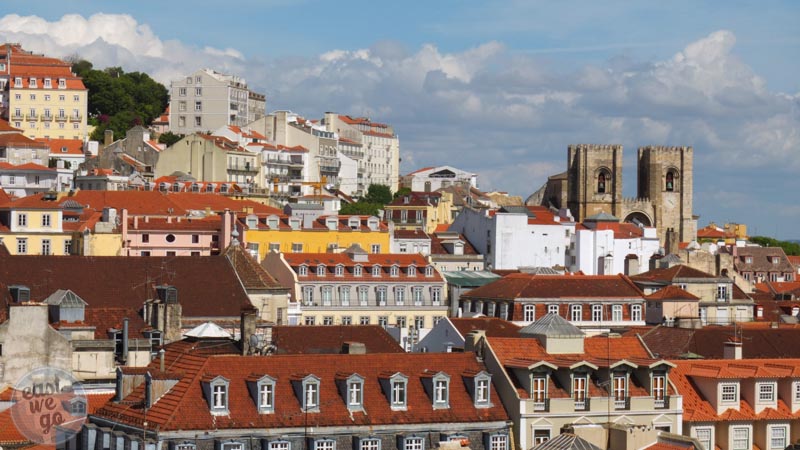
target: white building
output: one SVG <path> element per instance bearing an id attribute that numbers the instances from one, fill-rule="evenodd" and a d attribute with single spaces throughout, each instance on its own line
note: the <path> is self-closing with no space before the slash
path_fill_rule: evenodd
<path id="1" fill-rule="evenodd" d="M 34 163 L 15 165 L 0 162 L 0 189 L 4 189 L 7 194 L 19 197 L 24 197 L 38 193 L 54 190 L 58 190 L 58 173 L 56 169 L 50 168 Z"/>
<path id="2" fill-rule="evenodd" d="M 457 185 L 466 186 L 477 188 L 477 174 L 465 171 L 449 166 L 438 166 L 436 167 L 429 167 L 417 170 L 406 175 L 401 178 L 400 183 L 401 187 L 407 187 L 416 192 L 433 192 L 439 189 Z"/>
<path id="3" fill-rule="evenodd" d="M 580 271 L 587 275 L 612 275 L 622 273 L 626 275 L 634 275 L 646 271 L 651 257 L 660 250 L 656 227 L 643 227 L 630 223 L 620 223 L 616 217 L 603 213 L 588 218 L 581 224 L 576 227 L 568 253 L 568 266 L 571 273 Z"/>
<path id="4" fill-rule="evenodd" d="M 201 69 L 178 80 L 172 81 L 170 85 L 169 126 L 170 130 L 177 134 L 189 134 L 197 132 L 205 132 L 229 125 L 243 126 L 247 124 L 251 115 L 249 111 L 251 93 L 244 79 L 238 76 L 223 74 L 210 69 Z"/>
<path id="5" fill-rule="evenodd" d="M 571 238 L 575 231 L 575 224 L 571 216 L 565 211 L 556 215 L 546 208 L 538 206 L 503 207 L 497 210 L 479 210 L 464 208 L 447 230 L 462 234 L 474 247 L 479 254 L 483 254 L 488 270 L 512 270 L 523 266 L 544 267 L 565 267 L 566 257 Z"/>

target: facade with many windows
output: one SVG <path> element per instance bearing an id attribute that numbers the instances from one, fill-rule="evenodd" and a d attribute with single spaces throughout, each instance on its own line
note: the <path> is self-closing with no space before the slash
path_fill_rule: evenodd
<path id="1" fill-rule="evenodd" d="M 448 309 L 445 280 L 432 264 L 420 255 L 404 254 L 369 254 L 357 245 L 353 245 L 342 253 L 269 253 L 262 266 L 285 286 L 294 286 L 293 296 L 301 311 L 300 323 L 308 325 L 378 325 L 426 332 L 434 326 L 435 322 L 446 316 Z"/>
<path id="2" fill-rule="evenodd" d="M 786 448 L 800 438 L 800 359 L 725 359 L 724 360 L 674 361 L 673 380 L 685 399 L 685 407 L 683 416 L 684 434 L 694 437 L 707 449 L 738 450 L 757 448 L 768 450 L 778 450 Z"/>
<path id="3" fill-rule="evenodd" d="M 32 138 L 75 139 L 84 139 L 88 136 L 87 123 L 88 90 L 84 85 L 81 78 L 72 72 L 70 63 L 54 58 L 26 51 L 18 44 L 6 44 L 5 51 L 0 57 L 0 116 Z"/>
<path id="4" fill-rule="evenodd" d="M 439 447 L 444 442 L 455 442 L 454 448 L 468 448 L 476 450 L 510 450 L 508 417 L 496 394 L 493 377 L 472 353 L 431 355 L 415 354 L 317 355 L 274 355 L 267 358 L 232 355 L 203 357 L 191 355 L 181 356 L 171 367 L 180 367 L 180 372 L 161 372 L 156 361 L 147 374 L 120 372 L 117 381 L 117 395 L 94 415 L 64 447 L 88 450 L 112 438 L 123 449 L 144 438 L 158 447 L 191 450 L 214 448 L 232 450 L 427 450 Z"/>

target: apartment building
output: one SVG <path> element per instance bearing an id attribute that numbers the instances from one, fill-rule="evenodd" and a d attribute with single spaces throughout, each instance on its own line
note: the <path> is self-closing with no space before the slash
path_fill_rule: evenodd
<path id="1" fill-rule="evenodd" d="M 451 221 L 450 211 L 452 204 L 452 194 L 445 192 L 440 193 L 418 192 L 412 192 L 408 194 L 399 196 L 384 207 L 384 218 L 394 224 L 398 230 L 412 230 L 421 229 L 428 233 L 432 233 L 441 225 L 448 225 Z"/>
<path id="2" fill-rule="evenodd" d="M 606 213 L 601 213 L 586 218 L 581 224 L 576 225 L 575 232 L 572 236 L 567 256 L 567 264 L 571 272 L 581 272 L 588 275 L 611 275 L 621 273 L 631 276 L 647 270 L 651 257 L 659 251 L 660 246 L 656 228 L 640 226 L 632 223 L 620 223 L 619 219 Z"/>
<path id="3" fill-rule="evenodd" d="M 259 107 L 264 104 L 258 100 L 264 95 L 251 92 L 245 80 L 239 76 L 220 73 L 208 68 L 202 69 L 170 83 L 169 127 L 172 132 L 179 134 L 203 133 L 228 125 L 244 126 L 249 123 L 251 117 L 255 117 L 259 112 Z M 252 104 L 255 110 L 251 115 L 249 110 Z M 263 115 L 264 108 L 260 111 Z"/>
<path id="4" fill-rule="evenodd" d="M 453 186 L 461 186 L 477 188 L 477 174 L 469 172 L 450 166 L 446 166 L 427 167 L 414 171 L 402 177 L 400 181 L 400 186 L 409 188 L 413 191 L 430 192 Z"/>
<path id="5" fill-rule="evenodd" d="M 260 160 L 260 153 L 252 152 L 241 146 L 236 142 L 224 137 L 205 134 L 191 134 L 160 152 L 155 167 L 155 177 L 170 176 L 177 172 L 181 172 L 190 176 L 199 181 L 215 182 L 220 181 L 234 182 L 242 186 L 253 187 L 259 186 Z"/>
<path id="6" fill-rule="evenodd" d="M 84 85 L 80 77 L 72 73 L 70 63 L 57 59 L 26 51 L 18 44 L 6 44 L 0 51 L 0 117 L 10 122 L 15 127 L 23 130 L 26 136 L 33 138 L 77 139 L 84 140 L 88 136 L 87 121 L 88 90 Z"/>

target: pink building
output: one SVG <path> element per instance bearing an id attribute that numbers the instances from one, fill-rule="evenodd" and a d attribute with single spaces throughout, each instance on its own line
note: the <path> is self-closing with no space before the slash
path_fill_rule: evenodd
<path id="1" fill-rule="evenodd" d="M 178 216 L 155 217 L 149 216 L 137 216 L 129 217 L 126 209 L 122 209 L 122 228 L 123 254 L 130 256 L 206 256 L 218 254 L 230 244 L 232 216 L 227 213 L 220 215 L 194 218 Z"/>

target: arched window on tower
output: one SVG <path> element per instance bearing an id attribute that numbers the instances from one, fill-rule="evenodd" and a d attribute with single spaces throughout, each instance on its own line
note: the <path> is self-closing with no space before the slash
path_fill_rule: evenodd
<path id="1" fill-rule="evenodd" d="M 597 193 L 603 194 L 606 193 L 608 177 L 605 171 L 601 171 L 598 176 L 597 181 Z"/>
<path id="2" fill-rule="evenodd" d="M 671 170 L 669 170 L 666 175 L 665 191 L 669 192 L 673 192 L 675 189 L 675 172 Z"/>

